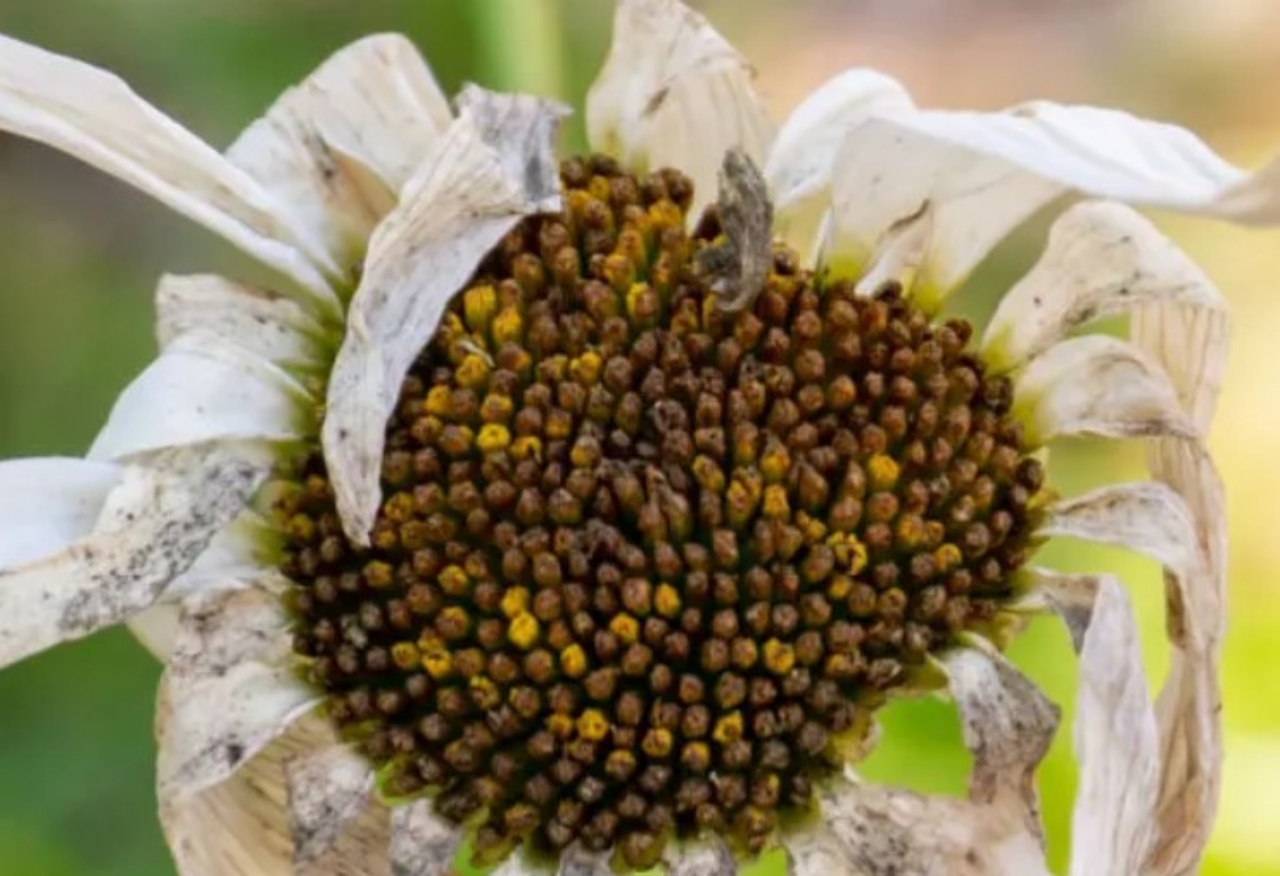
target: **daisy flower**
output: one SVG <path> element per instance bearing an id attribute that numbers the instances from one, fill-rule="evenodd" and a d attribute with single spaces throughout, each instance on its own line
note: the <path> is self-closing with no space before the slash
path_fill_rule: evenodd
<path id="1" fill-rule="evenodd" d="M 159 357 L 124 391 L 85 459 L 20 459 L 0 463 L 0 666 L 113 624 L 128 623 L 165 664 L 157 711 L 159 815 L 181 874 L 445 874 L 462 848 L 497 872 L 730 874 L 763 850 L 782 847 L 791 874 L 1045 873 L 1034 778 L 1060 713 L 1000 652 L 1032 612 L 1056 612 L 1070 629 L 1080 668 L 1073 873 L 1193 873 L 1212 825 L 1220 778 L 1219 663 L 1226 587 L 1221 487 L 1205 445 L 1225 359 L 1227 309 L 1206 276 L 1126 202 L 1259 223 L 1280 219 L 1280 172 L 1242 173 L 1185 130 L 1102 109 L 1040 103 L 993 114 L 920 110 L 896 81 L 852 69 L 817 89 L 775 131 L 744 59 L 699 15 L 674 0 L 619 0 L 611 51 L 586 103 L 591 155 L 557 158 L 553 137 L 566 107 L 468 86 L 450 103 L 413 47 L 397 36 L 370 36 L 338 52 L 219 154 L 102 71 L 12 40 L 0 40 L 0 127 L 80 157 L 213 230 L 276 272 L 269 290 L 217 276 L 164 276 L 156 294 Z M 876 741 L 875 711 L 891 698 L 924 690 L 953 697 L 974 762 L 967 799 L 938 798 L 859 781 L 855 766 Z M 1147 688 L 1128 597 L 1112 575 L 1063 575 L 1031 562 L 1039 546 L 1060 535 L 1130 548 L 1164 565 L 1171 667 L 1154 704 Z M 1041 260 L 1007 292 L 984 331 L 940 311 L 978 262 L 1033 212 L 1058 212 Z M 1065 497 L 1054 491 L 1046 444 L 1077 435 L 1146 441 L 1151 479 Z M 1079 331 L 1111 313 L 1130 316 L 1129 339 Z"/>

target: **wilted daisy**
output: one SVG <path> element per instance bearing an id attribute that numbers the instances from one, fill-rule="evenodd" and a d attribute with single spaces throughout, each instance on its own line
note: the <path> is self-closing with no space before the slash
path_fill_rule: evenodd
<path id="1" fill-rule="evenodd" d="M 677 874 L 730 874 L 765 849 L 783 847 L 792 874 L 1045 872 L 1033 774 L 1056 729 L 1058 710 L 999 653 L 1030 612 L 1057 612 L 1071 630 L 1082 676 L 1075 741 L 1082 772 L 1073 835 L 1073 873 L 1185 873 L 1195 870 L 1217 805 L 1224 554 L 1221 489 L 1204 445 L 1225 360 L 1225 307 L 1206 277 L 1122 200 L 1262 223 L 1280 218 L 1275 171 L 1246 177 L 1185 131 L 1101 109 L 1038 104 L 989 115 L 917 110 L 899 84 L 868 70 L 849 71 L 818 89 L 774 132 L 744 61 L 701 17 L 673 0 L 621 0 L 610 54 L 586 105 L 592 154 L 557 159 L 552 139 L 566 108 L 469 86 L 450 104 L 413 48 L 396 36 L 369 37 L 340 51 L 220 155 L 101 71 L 7 39 L 0 43 L 0 127 L 77 155 L 213 229 L 279 274 L 269 291 L 217 276 L 164 277 L 157 293 L 160 356 L 123 393 L 86 459 L 13 460 L 0 466 L 0 664 L 126 620 L 166 664 L 158 711 L 160 817 L 182 874 L 443 874 L 462 847 L 506 876 L 539 869 L 587 875 L 662 866 Z M 855 766 L 875 742 L 875 712 L 892 696 L 936 690 L 954 697 L 974 761 L 968 799 L 934 798 L 859 782 Z M 1110 575 L 1064 575 L 1031 563 L 1037 548 L 1058 535 L 1132 548 L 1165 566 L 1171 672 L 1152 706 L 1127 597 Z M 1039 261 L 1005 296 L 983 333 L 939 311 L 981 258 L 1030 215 L 1051 204 L 1062 208 Z M 1072 434 L 1148 440 L 1151 478 L 1065 498 L 1055 492 L 1045 444 Z M 1130 340 L 1077 331 L 1107 314 L 1131 315 Z"/>

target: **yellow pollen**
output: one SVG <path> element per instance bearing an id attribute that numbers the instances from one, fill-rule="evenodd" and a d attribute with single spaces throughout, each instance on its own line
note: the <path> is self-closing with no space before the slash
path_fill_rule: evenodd
<path id="1" fill-rule="evenodd" d="M 512 620 L 522 613 L 527 612 L 530 602 L 530 594 L 527 588 L 520 586 L 510 587 L 503 595 L 500 604 L 501 612 Z"/>
<path id="2" fill-rule="evenodd" d="M 573 719 L 567 715 L 557 713 L 553 713 L 546 718 L 545 725 L 547 730 L 560 739 L 566 739 L 570 737 L 574 731 L 575 727 L 575 723 Z"/>
<path id="3" fill-rule="evenodd" d="M 527 459 L 534 459 L 540 461 L 542 457 L 542 443 L 539 438 L 532 436 L 523 436 L 515 439 L 511 447 L 511 457 L 517 461 L 523 461 Z"/>
<path id="4" fill-rule="evenodd" d="M 721 745 L 727 745 L 742 738 L 744 731 L 744 722 L 741 712 L 734 711 L 722 717 L 716 722 L 712 734 L 712 738 Z"/>
<path id="5" fill-rule="evenodd" d="M 422 657 L 416 645 L 410 642 L 398 642 L 392 646 L 391 653 L 393 660 L 398 667 L 405 671 L 412 671 L 420 666 Z"/>
<path id="6" fill-rule="evenodd" d="M 795 655 L 793 647 L 775 638 L 771 638 L 763 645 L 764 664 L 771 672 L 777 675 L 784 675 L 791 671 L 795 664 Z"/>
<path id="7" fill-rule="evenodd" d="M 640 623 L 629 614 L 621 613 L 612 618 L 609 625 L 610 631 L 626 644 L 633 644 L 638 640 L 640 629 Z"/>
<path id="8" fill-rule="evenodd" d="M 778 484 L 772 484 L 765 488 L 762 509 L 763 516 L 774 519 L 785 519 L 791 514 L 785 486 Z"/>
<path id="9" fill-rule="evenodd" d="M 471 287 L 464 293 L 463 304 L 466 322 L 472 332 L 483 332 L 487 330 L 489 324 L 497 309 L 497 297 L 495 288 L 490 285 Z"/>
<path id="10" fill-rule="evenodd" d="M 886 454 L 875 454 L 868 460 L 866 467 L 869 482 L 873 490 L 889 490 L 897 484 L 900 473 L 899 464 Z"/>
<path id="11" fill-rule="evenodd" d="M 524 330 L 524 320 L 518 308 L 513 305 L 509 305 L 498 312 L 492 321 L 491 332 L 495 345 L 500 345 L 509 342 L 519 342 L 522 338 Z"/>
<path id="12" fill-rule="evenodd" d="M 459 385 L 468 388 L 476 388 L 482 385 L 488 378 L 490 369 L 488 364 L 483 357 L 474 353 L 468 353 L 455 371 L 454 377 Z"/>
<path id="13" fill-rule="evenodd" d="M 944 573 L 948 572 L 959 566 L 963 558 L 962 553 L 958 546 L 951 543 L 945 543 L 937 548 L 933 555 L 938 567 L 939 572 Z"/>
<path id="14" fill-rule="evenodd" d="M 785 446 L 779 442 L 770 446 L 761 458 L 759 465 L 762 473 L 768 483 L 775 484 L 783 480 L 789 471 L 791 464 L 790 455 Z"/>
<path id="15" fill-rule="evenodd" d="M 438 385 L 433 387 L 428 392 L 423 407 L 426 413 L 439 417 L 447 417 L 451 409 L 451 394 L 448 386 Z"/>
<path id="16" fill-rule="evenodd" d="M 393 581 L 394 576 L 392 567 L 384 561 L 375 560 L 369 562 L 364 566 L 363 575 L 366 582 L 369 586 L 378 589 L 389 587 Z"/>
<path id="17" fill-rule="evenodd" d="M 674 742 L 673 734 L 668 730 L 661 728 L 653 728 L 648 731 L 642 741 L 642 750 L 651 757 L 659 758 L 667 756 L 672 750 Z"/>
<path id="18" fill-rule="evenodd" d="M 669 583 L 663 582 L 657 587 L 654 598 L 654 607 L 658 614 L 669 619 L 677 616 L 682 608 L 681 601 L 678 590 Z"/>
<path id="19" fill-rule="evenodd" d="M 587 657 L 583 648 L 575 643 L 564 649 L 560 655 L 560 666 L 565 675 L 571 678 L 579 678 L 587 672 Z"/>
<path id="20" fill-rule="evenodd" d="M 577 720 L 576 725 L 579 736 L 590 741 L 599 741 L 605 738 L 609 730 L 609 722 L 603 713 L 597 709 L 587 709 Z"/>
<path id="21" fill-rule="evenodd" d="M 594 351 L 588 351 L 571 360 L 569 364 L 569 374 L 574 380 L 587 386 L 594 385 L 599 379 L 603 366 L 603 362 L 600 355 Z"/>
<path id="22" fill-rule="evenodd" d="M 484 453 L 492 453 L 504 450 L 508 447 L 511 441 L 509 430 L 505 426 L 492 423 L 489 423 L 481 427 L 476 443 L 479 450 Z"/>
<path id="23" fill-rule="evenodd" d="M 525 650 L 532 648 L 538 641 L 540 637 L 540 625 L 532 613 L 522 612 L 515 617 L 511 622 L 507 633 L 509 641 L 518 648 Z"/>
<path id="24" fill-rule="evenodd" d="M 441 571 L 438 580 L 443 591 L 452 596 L 459 596 L 464 595 L 469 591 L 470 579 L 466 572 L 459 565 L 450 565 Z"/>
<path id="25" fill-rule="evenodd" d="M 827 544 L 832 548 L 837 562 L 851 574 L 856 575 L 863 571 L 866 567 L 868 562 L 868 552 L 864 543 L 851 533 L 833 533 L 827 540 Z"/>

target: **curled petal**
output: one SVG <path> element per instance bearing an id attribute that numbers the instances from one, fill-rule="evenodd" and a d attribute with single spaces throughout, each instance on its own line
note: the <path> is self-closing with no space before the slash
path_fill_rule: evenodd
<path id="1" fill-rule="evenodd" d="M 0 568 L 14 567 L 43 557 L 62 549 L 91 531 L 110 492 L 120 482 L 121 470 L 114 464 L 71 458 L 27 458 L 0 461 Z"/>
<path id="2" fill-rule="evenodd" d="M 1118 438 L 1158 435 L 1196 436 L 1195 427 L 1186 417 L 1164 370 L 1140 349 L 1110 336 L 1092 335 L 1063 340 L 1032 360 L 1016 378 L 1015 413 L 1025 426 L 1028 446 L 1040 446 L 1062 435 L 1090 435 Z"/>
<path id="3" fill-rule="evenodd" d="M 400 190 L 452 119 L 444 96 L 413 45 L 401 35 L 384 34 L 366 37 L 339 50 L 303 82 L 285 92 L 263 118 L 251 125 L 229 149 L 226 158 L 249 174 L 281 202 L 294 205 L 310 236 L 344 272 L 357 262 L 372 228 L 393 206 Z"/>
<path id="4" fill-rule="evenodd" d="M 307 415 L 314 403 L 300 385 L 281 369 L 262 360 L 240 346 L 222 341 L 211 335 L 191 333 L 177 339 L 122 392 L 88 454 L 93 459 L 122 459 L 133 454 L 212 441 L 262 440 L 273 441 L 303 438 L 313 431 Z"/>
<path id="5" fill-rule="evenodd" d="M 432 160 L 406 187 L 400 204 L 379 227 L 371 241 L 363 278 L 352 302 L 345 337 L 331 374 L 323 433 L 324 451 L 344 528 L 351 541 L 365 545 L 380 502 L 379 479 L 386 422 L 410 365 L 434 333 L 451 297 L 461 289 L 484 257 L 523 216 L 549 207 L 557 182 L 540 174 L 554 172 L 550 134 L 563 112 L 559 107 L 537 100 L 476 92 L 443 139 Z"/>
<path id="6" fill-rule="evenodd" d="M 739 871 L 732 852 L 720 837 L 713 837 L 702 841 L 698 841 L 687 847 L 679 848 L 667 855 L 667 876 L 737 876 Z"/>
<path id="7" fill-rule="evenodd" d="M 1078 204 L 1065 211 L 1052 225 L 1045 251 L 1035 266 L 1003 297 L 986 330 L 983 342 L 984 354 L 995 368 L 1013 368 L 1040 353 L 1081 325 L 1114 313 L 1136 310 L 1135 316 L 1155 312 L 1145 305 L 1174 304 L 1221 313 L 1220 299 L 1205 273 L 1145 218 L 1121 204 L 1094 201 Z M 1198 350 L 1194 334 L 1175 331 L 1182 326 L 1169 325 L 1168 337 L 1176 340 L 1179 355 Z M 1166 365 L 1180 366 L 1168 359 Z"/>
<path id="8" fill-rule="evenodd" d="M 1022 817 L 1006 808 L 943 797 L 930 797 L 892 788 L 860 784 L 840 778 L 822 790 L 821 825 L 790 837 L 787 846 L 791 876 L 857 876 L 886 873 L 921 874 L 952 874 L 956 876 L 1044 876 L 1048 874 L 1036 835 L 1027 832 Z"/>
<path id="9" fill-rule="evenodd" d="M 1078 653 L 1083 646 L 1084 636 L 1092 619 L 1094 605 L 1101 580 L 1100 576 L 1064 574 L 1044 569 L 1032 569 L 1029 573 L 1031 580 L 1027 595 L 1018 604 L 1018 608 L 1039 611 L 1052 611 L 1059 616 L 1067 627 L 1074 647 Z"/>
<path id="10" fill-rule="evenodd" d="M 338 267 L 306 239 L 305 224 L 281 201 L 205 143 L 140 98 L 118 77 L 73 59 L 56 55 L 7 37 L 0 37 L 0 128 L 61 150 L 121 179 L 212 230 L 256 258 L 295 280 L 318 304 L 332 309 L 337 303 L 328 279 Z"/>
<path id="11" fill-rule="evenodd" d="M 282 736 L 246 762 L 225 781 L 197 793 L 174 796 L 170 787 L 159 790 L 160 818 L 180 876 L 297 876 L 293 864 L 293 848 L 285 764 L 302 754 L 335 743 L 328 721 L 316 714 L 301 718 Z M 168 739 L 165 706 L 161 701 L 157 729 L 162 759 Z"/>
<path id="12" fill-rule="evenodd" d="M 176 798 L 194 795 L 226 780 L 236 769 L 281 735 L 315 704 L 316 694 L 298 678 L 289 662 L 288 619 L 278 596 L 257 587 L 211 593 L 202 598 L 192 598 L 183 608 L 176 642 L 162 682 L 161 709 L 158 724 L 164 731 L 157 771 L 158 790 L 164 798 Z"/>
<path id="13" fill-rule="evenodd" d="M 695 185 L 694 217 L 714 198 L 716 175 L 726 151 L 739 146 L 758 165 L 762 165 L 773 134 L 773 126 L 752 82 L 754 75 L 746 60 L 715 30 L 705 17 L 675 0 L 618 0 L 611 50 L 587 97 L 587 129 L 592 149 L 612 154 L 637 171 L 675 166 L 691 176 Z"/>
<path id="14" fill-rule="evenodd" d="M 344 874 L 385 872 L 386 866 L 376 866 L 388 858 L 389 822 L 387 808 L 373 799 L 374 776 L 367 762 L 347 746 L 331 745 L 302 753 L 285 763 L 292 826 L 295 873 L 299 876 L 340 876 Z"/>
<path id="15" fill-rule="evenodd" d="M 826 205 L 838 152 L 848 134 L 868 118 L 915 109 L 907 90 L 895 80 L 877 71 L 856 67 L 843 72 L 822 84 L 794 109 L 783 125 L 770 149 L 764 167 L 764 173 L 773 194 L 778 231 L 803 250 L 813 245 L 819 218 Z"/>
<path id="16" fill-rule="evenodd" d="M 165 276 L 159 282 L 156 294 L 157 337 L 162 349 L 167 348 L 183 335 L 196 333 L 215 338 L 220 342 L 240 346 L 264 361 L 284 365 L 315 365 L 319 363 L 325 339 L 331 333 L 310 313 L 296 302 L 265 290 L 245 285 L 217 275 Z"/>
<path id="17" fill-rule="evenodd" d="M 1035 786 L 1035 771 L 1051 745 L 1060 717 L 1060 710 L 1029 680 L 989 646 L 959 648 L 941 658 L 950 681 L 950 689 L 959 707 L 965 743 L 974 759 L 968 795 L 973 802 L 1023 814 L 1027 833 L 1040 836 L 1039 809 Z"/>
<path id="18" fill-rule="evenodd" d="M 124 469 L 120 483 L 108 494 L 92 533 L 45 559 L 0 572 L 0 667 L 60 642 L 76 639 L 129 618 L 149 606 L 170 582 L 191 565 L 221 528 L 243 509 L 265 474 L 266 460 L 251 461 L 224 448 L 202 445 L 160 452 Z"/>
<path id="19" fill-rule="evenodd" d="M 1152 819 L 1159 780 L 1159 752 L 1155 719 L 1149 698 L 1135 620 L 1124 589 L 1112 578 L 1101 578 L 1090 623 L 1080 645 L 1080 685 L 1073 742 L 1081 769 L 1072 827 L 1072 874 L 1083 876 L 1126 876 L 1144 871 L 1143 862 L 1152 844 L 1155 827 Z"/>
<path id="20" fill-rule="evenodd" d="M 391 876 L 441 876 L 448 873 L 450 866 L 462 844 L 464 834 L 458 827 L 447 822 L 433 812 L 431 800 L 421 799 L 392 808 L 390 820 Z"/>

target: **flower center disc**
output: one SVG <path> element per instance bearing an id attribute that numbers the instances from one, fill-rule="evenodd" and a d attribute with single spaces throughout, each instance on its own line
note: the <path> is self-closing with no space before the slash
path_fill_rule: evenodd
<path id="1" fill-rule="evenodd" d="M 328 715 L 378 765 L 389 798 L 431 794 L 438 813 L 453 821 L 480 820 L 474 843 L 481 860 L 496 860 L 520 843 L 552 854 L 577 841 L 593 851 L 616 847 L 622 866 L 650 867 L 670 839 L 712 829 L 758 852 L 783 816 L 807 811 L 816 781 L 842 765 L 842 743 L 861 741 L 869 714 L 933 652 L 992 619 L 1029 550 L 1030 504 L 1043 479 L 1039 463 L 1024 456 L 1007 378 L 985 376 L 965 322 L 936 323 L 890 288 L 872 299 L 855 297 L 852 283 L 800 271 L 795 254 L 779 246 L 764 291 L 740 314 L 722 311 L 696 256 L 720 234 L 713 210 L 693 235 L 684 231 L 692 184 L 669 169 L 638 180 L 605 157 L 564 162 L 564 213 L 524 220 L 482 265 L 412 369 L 387 428 L 382 505 L 369 550 L 355 550 L 343 537 L 318 450 L 292 474 L 300 489 L 280 506 L 287 534 L 283 571 L 295 582 L 296 644 L 310 679 L 328 693 Z"/>

